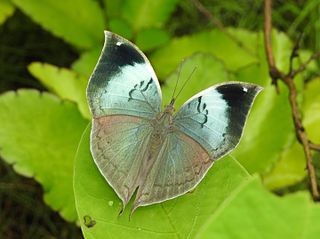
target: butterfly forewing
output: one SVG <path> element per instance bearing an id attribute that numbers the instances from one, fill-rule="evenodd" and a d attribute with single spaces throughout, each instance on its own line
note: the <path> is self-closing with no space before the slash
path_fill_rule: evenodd
<path id="1" fill-rule="evenodd" d="M 217 159 L 229 152 L 239 143 L 246 120 L 254 99 L 261 89 L 262 88 L 254 84 L 235 82 L 228 82 L 208 88 L 193 97 L 184 104 L 177 113 L 174 120 L 174 123 L 177 128 L 195 140 L 207 150 L 212 159 Z"/>
<path id="2" fill-rule="evenodd" d="M 148 60 L 138 48 L 123 38 L 110 32 L 105 31 L 105 43 L 98 62 L 90 79 L 87 89 L 87 97 L 90 109 L 94 117 L 119 114 L 136 116 L 148 118 L 152 118 L 161 111 L 161 92 L 158 80 Z"/>

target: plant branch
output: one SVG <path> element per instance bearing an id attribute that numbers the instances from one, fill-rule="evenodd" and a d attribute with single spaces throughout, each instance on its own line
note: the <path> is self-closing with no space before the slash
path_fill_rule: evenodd
<path id="1" fill-rule="evenodd" d="M 311 149 L 315 151 L 319 151 L 320 153 L 320 145 L 319 144 L 315 144 L 309 141 L 309 145 L 310 149 Z"/>
<path id="2" fill-rule="evenodd" d="M 290 105 L 297 139 L 303 147 L 305 157 L 306 157 L 308 173 L 311 187 L 312 196 L 314 200 L 319 200 L 319 194 L 317 182 L 316 174 L 312 159 L 311 150 L 317 148 L 318 146 L 311 144 L 307 136 L 307 134 L 302 124 L 302 120 L 300 114 L 297 101 L 297 90 L 293 80 L 297 73 L 303 71 L 306 67 L 313 59 L 315 57 L 310 57 L 308 61 L 295 71 L 293 70 L 292 61 L 297 55 L 300 39 L 294 47 L 292 53 L 290 57 L 290 67 L 288 75 L 284 73 L 277 68 L 273 55 L 272 46 L 272 0 L 265 0 L 264 11 L 265 16 L 264 23 L 264 31 L 265 49 L 268 63 L 269 67 L 269 73 L 273 83 L 277 90 L 277 81 L 279 80 L 283 82 L 289 90 L 289 101 Z"/>
<path id="3" fill-rule="evenodd" d="M 291 71 L 292 77 L 294 77 L 305 70 L 306 68 L 312 61 L 318 59 L 316 58 L 320 58 L 320 51 L 318 52 L 317 52 L 311 55 L 308 60 L 303 63 L 302 63 L 298 69 L 294 70 Z"/>
<path id="4" fill-rule="evenodd" d="M 229 32 L 225 27 L 221 21 L 217 18 L 207 9 L 206 9 L 204 5 L 197 0 L 191 0 L 191 1 L 196 8 L 197 8 L 199 12 L 207 18 L 209 22 L 225 34 L 240 47 L 247 51 L 249 54 L 255 56 L 255 53 L 249 48 L 244 45 L 243 42 Z"/>

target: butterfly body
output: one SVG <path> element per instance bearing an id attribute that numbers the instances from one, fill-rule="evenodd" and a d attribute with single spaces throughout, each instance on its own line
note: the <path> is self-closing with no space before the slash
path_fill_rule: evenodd
<path id="1" fill-rule="evenodd" d="M 133 211 L 138 207 L 157 203 L 180 196 L 193 189 L 198 185 L 214 162 L 235 148 L 239 142 L 246 119 L 254 99 L 262 87 L 253 84 L 240 82 L 229 82 L 213 86 L 192 97 L 175 113 L 174 108 L 174 99 L 161 111 L 162 100 L 160 85 L 149 61 L 139 49 L 131 43 L 119 36 L 110 32 L 106 32 L 106 41 L 97 65 L 90 79 L 87 90 L 87 98 L 93 117 L 93 121 L 91 133 L 91 152 L 94 160 L 100 172 L 122 201 L 124 208 L 136 191 L 136 195 L 131 210 Z"/>

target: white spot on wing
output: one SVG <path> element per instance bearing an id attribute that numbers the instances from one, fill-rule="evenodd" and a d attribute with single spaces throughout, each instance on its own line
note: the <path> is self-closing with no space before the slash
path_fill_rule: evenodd
<path id="1" fill-rule="evenodd" d="M 244 87 L 243 86 L 243 91 L 246 92 L 248 92 L 248 88 Z"/>
<path id="2" fill-rule="evenodd" d="M 117 46 L 121 46 L 123 43 L 119 41 L 119 42 L 116 43 Z"/>

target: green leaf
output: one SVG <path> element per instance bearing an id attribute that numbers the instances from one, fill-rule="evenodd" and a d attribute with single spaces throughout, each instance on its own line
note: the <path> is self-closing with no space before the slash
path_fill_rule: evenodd
<path id="1" fill-rule="evenodd" d="M 202 231 L 195 236 L 202 239 L 211 238 L 213 234 L 215 238 L 235 238 L 239 239 L 246 238 L 262 238 L 267 239 L 280 238 L 315 239 L 319 237 L 320 231 L 319 221 L 320 219 L 320 209 L 319 205 L 312 202 L 307 192 L 299 193 L 288 196 L 282 198 L 274 196 L 263 188 L 257 179 L 255 179 L 243 184 L 236 194 L 222 205 L 217 213 L 211 215 L 209 220 L 203 227 Z"/>
<path id="2" fill-rule="evenodd" d="M 303 125 L 304 125 L 306 129 L 308 134 L 308 138 L 313 142 L 316 143 L 320 143 L 320 93 L 319 95 L 320 89 L 320 77 L 319 77 L 310 81 L 306 86 L 304 93 L 304 99 L 303 110 L 304 108 Z"/>
<path id="3" fill-rule="evenodd" d="M 15 9 L 11 2 L 8 0 L 0 0 L 0 25 L 5 22 L 7 18 L 8 18 L 13 14 Z"/>
<path id="4" fill-rule="evenodd" d="M 136 41 L 137 46 L 143 51 L 149 51 L 154 49 L 158 47 L 163 45 L 169 41 L 170 37 L 170 35 L 165 31 L 160 29 L 152 28 L 148 28 L 150 29 L 146 29 L 142 30 L 137 34 Z"/>
<path id="5" fill-rule="evenodd" d="M 172 41 L 165 46 L 159 49 L 152 54 L 150 58 L 160 79 L 165 78 L 170 72 L 174 71 L 183 58 L 185 58 L 197 52 L 210 52 L 224 62 L 229 70 L 235 70 L 258 61 L 258 58 L 251 51 L 249 52 L 241 47 L 222 32 L 218 30 L 213 30 L 209 32 L 203 32 L 188 36 L 173 39 Z M 243 30 L 233 30 L 232 34 L 236 36 L 238 35 L 242 36 L 241 40 L 250 46 L 256 44 L 251 40 L 256 38 L 254 34 Z"/>
<path id="6" fill-rule="evenodd" d="M 91 115 L 89 111 L 86 99 L 86 88 L 88 81 L 88 77 L 83 77 L 68 69 L 63 68 L 59 68 L 55 66 L 46 63 L 42 63 L 34 62 L 28 66 L 28 69 L 33 76 L 35 77 L 51 91 L 55 93 L 63 99 L 67 99 L 73 101 L 77 103 L 80 111 L 85 118 L 91 119 Z"/>
<path id="7" fill-rule="evenodd" d="M 119 217 L 118 215 L 122 207 L 120 200 L 112 189 L 101 175 L 94 163 L 90 153 L 90 144 L 89 140 L 90 130 L 89 126 L 83 135 L 76 157 L 74 177 L 74 186 L 77 210 L 82 229 L 86 238 L 169 238 L 186 238 L 196 234 L 204 223 L 216 210 L 223 201 L 231 197 L 238 186 L 249 178 L 248 174 L 244 170 L 236 161 L 228 157 L 222 159 L 215 163 L 203 180 L 193 192 L 187 194 L 172 200 L 159 204 L 138 208 L 133 215 L 130 222 L 128 219 L 129 215 L 128 209 Z M 90 218 L 90 221 L 95 221 L 95 225 L 91 227 L 87 227 L 86 218 Z"/>
<path id="8" fill-rule="evenodd" d="M 266 173 L 263 177 L 263 182 L 266 187 L 271 190 L 275 190 L 283 188 L 288 186 L 293 185 L 304 179 L 306 175 L 306 169 L 305 171 L 306 164 L 306 160 L 303 151 L 302 147 L 296 140 L 289 148 L 284 150 L 279 157 L 278 161 L 273 167 L 270 172 Z"/>
<path id="9" fill-rule="evenodd" d="M 94 47 L 103 41 L 104 20 L 102 12 L 97 2 L 92 0 L 66 0 L 62 1 L 50 0 L 12 0 L 20 9 L 28 15 L 36 22 L 43 26 L 43 27 L 57 36 L 62 38 L 77 47 L 86 49 Z"/>
<path id="10" fill-rule="evenodd" d="M 106 12 L 108 19 L 115 18 L 119 18 L 120 14 L 121 16 L 121 11 L 125 0 L 103 0 Z"/>
<path id="11" fill-rule="evenodd" d="M 191 76 L 190 80 L 182 91 L 178 98 L 176 99 L 175 106 L 178 111 L 181 105 L 194 95 L 207 88 L 215 84 L 227 81 L 229 80 L 229 76 L 224 64 L 218 59 L 209 53 L 197 53 L 187 58 L 182 64 L 181 67 L 181 71 L 179 83 L 176 91 L 175 95 L 177 95 L 185 81 Z M 169 104 L 173 93 L 174 88 L 178 78 L 179 70 L 177 70 L 167 78 L 162 88 L 163 96 L 163 105 Z M 192 70 L 194 72 L 191 77 Z"/>
<path id="12" fill-rule="evenodd" d="M 109 30 L 115 33 L 120 35 L 125 38 L 129 40 L 132 39 L 133 35 L 132 30 L 129 24 L 125 21 L 121 19 L 115 18 L 117 19 L 111 19 L 109 23 Z"/>
<path id="13" fill-rule="evenodd" d="M 158 1 L 150 0 L 143 0 L 139 1 L 133 0 L 125 0 L 123 4 L 122 13 L 123 18 L 132 26 L 134 32 L 138 32 L 142 29 L 152 27 L 161 28 L 166 21 L 174 10 L 179 0 L 156 0 Z"/>
<path id="14" fill-rule="evenodd" d="M 88 80 L 93 71 L 95 66 L 97 63 L 102 49 L 102 45 L 101 44 L 101 48 L 95 48 L 89 51 L 82 53 L 82 54 L 79 59 L 74 62 L 72 66 L 72 69 L 78 73 L 88 78 Z"/>
<path id="15" fill-rule="evenodd" d="M 0 156 L 7 162 L 13 165 L 14 169 L 19 173 L 26 176 L 35 178 L 43 186 L 45 193 L 44 198 L 45 202 L 55 210 L 59 211 L 64 218 L 71 221 L 75 221 L 77 217 L 72 190 L 73 161 L 79 140 L 82 133 L 88 122 L 82 118 L 74 104 L 67 102 L 62 102 L 59 98 L 47 93 L 40 93 L 34 90 L 21 90 L 17 92 L 9 92 L 0 96 Z"/>

